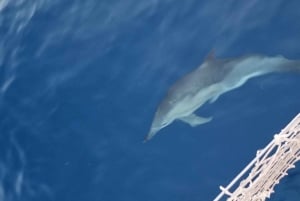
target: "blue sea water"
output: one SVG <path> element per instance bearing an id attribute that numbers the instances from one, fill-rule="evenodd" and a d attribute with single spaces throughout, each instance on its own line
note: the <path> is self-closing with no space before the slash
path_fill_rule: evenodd
<path id="1" fill-rule="evenodd" d="M 211 123 L 192 128 L 179 121 L 161 131 L 154 139 L 147 143 L 142 142 L 149 129 L 157 106 L 170 86 L 178 79 L 201 64 L 208 53 L 213 49 L 217 58 L 236 57 L 246 54 L 282 55 L 290 59 L 300 59 L 300 2 L 296 0 L 253 1 L 221 0 L 200 1 L 196 0 L 177 1 L 173 0 L 84 0 L 63 0 L 0 0 L 0 201 L 132 201 L 137 200 L 150 201 L 211 201 L 219 192 L 219 185 L 226 185 L 255 156 L 256 150 L 264 147 L 300 110 L 300 75 L 290 73 L 266 75 L 251 80 L 241 87 L 222 96 L 214 104 L 207 104 L 199 110 L 199 115 L 215 117 Z M 294 201 L 300 198 L 300 185 L 299 166 L 275 188 L 270 201 Z"/>

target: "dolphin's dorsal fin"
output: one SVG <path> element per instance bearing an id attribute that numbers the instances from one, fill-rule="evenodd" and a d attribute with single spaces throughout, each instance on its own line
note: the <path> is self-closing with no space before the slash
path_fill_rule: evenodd
<path id="1" fill-rule="evenodd" d="M 215 49 L 212 49 L 207 55 L 205 60 L 208 61 L 216 60 L 215 59 Z"/>

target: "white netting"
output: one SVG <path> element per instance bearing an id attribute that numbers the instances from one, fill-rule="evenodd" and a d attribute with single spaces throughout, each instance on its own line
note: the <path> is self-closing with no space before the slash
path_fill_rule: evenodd
<path id="1" fill-rule="evenodd" d="M 263 201 L 273 193 L 275 185 L 279 183 L 280 179 L 287 175 L 288 170 L 295 167 L 294 165 L 300 158 L 300 113 L 278 134 L 274 135 L 274 139 L 262 150 L 258 151 L 256 156 L 246 167 L 226 188 L 220 187 L 222 191 L 213 201 L 219 201 L 226 195 L 228 201 Z M 230 194 L 230 190 L 248 171 L 249 173 L 247 178 L 242 180 L 237 188 Z"/>

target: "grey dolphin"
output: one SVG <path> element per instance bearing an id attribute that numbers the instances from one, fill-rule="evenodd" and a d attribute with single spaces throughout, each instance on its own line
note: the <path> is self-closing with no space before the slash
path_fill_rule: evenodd
<path id="1" fill-rule="evenodd" d="M 219 96 L 225 93 L 241 86 L 248 80 L 252 78 L 270 73 L 279 72 L 289 72 L 293 71 L 300 72 L 300 60 L 290 60 L 280 56 L 271 57 L 260 55 L 249 55 L 237 58 L 229 59 L 215 59 L 211 57 L 207 58 L 202 65 L 179 80 L 170 88 L 165 97 L 160 103 L 156 112 L 149 132 L 145 139 L 147 141 L 157 134 L 158 131 L 169 125 L 175 120 L 180 120 L 194 127 L 195 126 L 206 123 L 212 120 L 212 117 L 203 117 L 197 116 L 194 112 L 204 104 L 207 102 L 211 103 L 217 100 Z"/>

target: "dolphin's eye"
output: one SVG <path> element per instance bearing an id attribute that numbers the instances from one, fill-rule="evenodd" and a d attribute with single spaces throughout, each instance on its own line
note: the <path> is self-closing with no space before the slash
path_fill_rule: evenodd
<path id="1" fill-rule="evenodd" d="M 163 123 L 162 121 L 162 126 L 164 127 L 168 125 L 169 123 L 164 121 Z"/>

